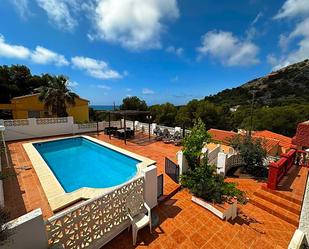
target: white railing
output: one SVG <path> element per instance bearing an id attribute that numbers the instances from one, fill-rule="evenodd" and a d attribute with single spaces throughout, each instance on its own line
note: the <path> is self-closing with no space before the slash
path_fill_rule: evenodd
<path id="1" fill-rule="evenodd" d="M 3 122 L 4 126 L 8 127 L 9 126 L 28 126 L 29 124 L 29 119 L 16 119 L 14 120 L 4 120 Z"/>
<path id="2" fill-rule="evenodd" d="M 8 141 L 17 140 L 50 136 L 70 134 L 76 134 L 86 132 L 93 132 L 97 130 L 97 123 L 74 124 L 73 117 L 63 117 L 59 118 L 31 118 L 27 119 L 5 120 L 0 120 L 0 124 L 3 124 L 6 128 L 4 135 L 5 135 L 5 140 Z M 159 127 L 162 131 L 166 129 L 172 134 L 174 134 L 176 130 L 183 134 L 181 127 L 171 127 L 159 125 L 152 123 L 150 126 L 150 133 L 153 134 L 154 128 Z M 149 125 L 150 124 L 136 121 L 135 126 L 136 131 L 141 131 L 148 134 L 149 130 Z M 116 121 L 111 121 L 110 126 L 119 128 L 124 127 L 123 121 L 118 120 Z M 105 121 L 101 121 L 103 122 L 98 122 L 99 129 L 101 132 L 104 128 L 109 126 L 109 122 Z M 126 127 L 133 129 L 133 121 L 126 120 Z M 186 130 L 186 135 L 191 131 Z"/>
<path id="3" fill-rule="evenodd" d="M 68 123 L 68 118 L 66 117 L 57 117 L 53 118 L 36 118 L 36 124 L 39 125 L 53 124 Z"/>
<path id="4" fill-rule="evenodd" d="M 99 124 L 95 123 L 86 123 L 82 124 L 78 124 L 78 129 L 88 129 L 97 128 L 97 125 Z"/>
<path id="5" fill-rule="evenodd" d="M 208 163 L 212 165 L 217 165 L 217 161 L 218 153 L 221 152 L 221 147 L 219 144 L 216 148 L 209 152 L 208 153 Z"/>
<path id="6" fill-rule="evenodd" d="M 309 181 L 308 179 L 305 188 L 304 194 L 301 211 L 299 222 L 299 228 L 298 228 L 303 234 L 305 238 L 304 241 L 308 242 L 309 240 Z M 300 244 L 303 244 L 303 240 L 302 243 Z M 300 248 L 302 248 L 301 246 Z"/>
<path id="7" fill-rule="evenodd" d="M 223 152 L 219 152 L 218 154 L 217 161 L 217 173 L 221 174 L 225 176 L 228 171 L 232 168 L 238 166 L 240 166 L 244 164 L 244 162 L 242 158 L 239 154 L 227 154 Z"/>
<path id="8" fill-rule="evenodd" d="M 61 244 L 66 249 L 95 248 L 99 248 L 116 236 L 124 229 L 128 226 L 128 218 L 125 206 L 126 197 L 133 192 L 143 195 L 144 189 L 144 178 L 140 177 L 106 194 L 86 201 L 67 210 L 57 214 L 47 220 L 46 227 L 50 246 Z"/>

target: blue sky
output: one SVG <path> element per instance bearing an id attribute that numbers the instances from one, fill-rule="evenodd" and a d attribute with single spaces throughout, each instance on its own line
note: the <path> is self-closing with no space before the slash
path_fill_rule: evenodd
<path id="1" fill-rule="evenodd" d="M 170 102 L 177 104 L 184 104 L 193 98 L 201 98 L 227 88 L 235 87 L 247 81 L 266 74 L 273 70 L 309 57 L 309 0 L 266 1 L 260 0 L 224 0 L 218 1 L 200 0 L 3 0 L 0 9 L 0 64 L 26 64 L 34 74 L 46 73 L 67 75 L 70 80 L 70 87 L 82 97 L 89 99 L 92 104 L 119 104 L 124 97 L 136 95 L 151 104 Z"/>

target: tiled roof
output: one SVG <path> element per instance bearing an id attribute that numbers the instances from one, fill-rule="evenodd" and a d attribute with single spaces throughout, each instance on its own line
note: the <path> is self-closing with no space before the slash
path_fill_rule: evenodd
<path id="1" fill-rule="evenodd" d="M 279 146 L 289 149 L 291 146 L 292 142 L 292 138 L 276 133 L 266 130 L 262 131 L 258 131 L 254 132 L 254 135 L 260 137 L 272 139 L 278 140 L 279 142 Z"/>
<path id="2" fill-rule="evenodd" d="M 236 135 L 238 134 L 232 131 L 228 131 L 216 129 L 211 129 L 207 132 L 211 134 L 212 138 L 214 141 L 218 141 L 227 144 L 229 144 L 230 139 Z"/>
<path id="3" fill-rule="evenodd" d="M 238 135 L 239 134 L 232 131 L 228 131 L 216 129 L 211 129 L 207 132 L 211 134 L 212 138 L 214 141 L 218 141 L 228 145 L 230 144 L 230 139 L 234 137 L 236 135 Z M 264 148 L 267 152 L 271 151 L 274 147 L 278 147 L 279 143 L 279 140 L 271 138 L 263 137 L 254 135 L 253 137 L 257 139 L 261 139 L 262 140 L 262 144 Z"/>
<path id="4" fill-rule="evenodd" d="M 254 135 L 252 137 L 257 139 L 261 139 L 262 140 L 262 144 L 264 148 L 267 152 L 269 152 L 275 147 L 277 147 L 278 149 L 279 144 L 279 140 L 277 140 L 275 139 L 262 137 Z"/>
<path id="5" fill-rule="evenodd" d="M 292 143 L 298 146 L 307 147 L 309 147 L 309 120 L 302 123 L 298 124 L 296 133 L 295 137 L 293 137 Z"/>

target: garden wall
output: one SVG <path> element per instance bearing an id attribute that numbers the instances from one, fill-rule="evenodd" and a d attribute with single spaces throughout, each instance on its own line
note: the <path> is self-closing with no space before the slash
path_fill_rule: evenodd
<path id="1" fill-rule="evenodd" d="M 61 118 L 31 118 L 27 119 L 5 120 L 1 120 L 0 124 L 4 124 L 5 128 L 4 136 L 6 141 L 10 141 L 26 139 L 61 135 L 70 134 L 75 134 L 89 132 L 93 132 L 97 130 L 97 123 L 74 124 L 73 117 L 63 117 Z M 99 130 L 102 130 L 110 124 L 104 121 L 102 122 L 98 122 L 98 126 Z M 120 121 L 111 121 L 111 126 L 120 127 Z"/>

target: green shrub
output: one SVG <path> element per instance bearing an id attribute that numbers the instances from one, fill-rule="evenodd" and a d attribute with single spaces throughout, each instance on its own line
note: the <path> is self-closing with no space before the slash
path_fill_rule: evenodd
<path id="1" fill-rule="evenodd" d="M 199 167 L 195 167 L 193 171 L 192 168 L 181 176 L 181 185 L 188 188 L 192 193 L 198 197 L 200 197 L 207 201 L 212 202 L 221 203 L 224 201 L 228 201 L 230 198 L 235 197 L 242 203 L 244 202 L 245 198 L 244 192 L 236 188 L 236 184 L 232 183 L 228 183 L 224 182 L 224 177 L 216 173 L 216 168 L 208 164 L 207 157 L 204 157 Z"/>
<path id="2" fill-rule="evenodd" d="M 265 164 L 264 165 L 264 161 L 267 155 L 266 151 L 263 147 L 263 140 L 257 138 L 253 138 L 249 135 L 243 136 L 238 135 L 231 139 L 231 146 L 236 150 L 237 150 L 244 161 L 244 168 L 246 172 L 254 176 L 266 176 L 267 174 L 267 168 Z"/>
<path id="3" fill-rule="evenodd" d="M 186 159 L 191 170 L 194 170 L 194 168 L 200 165 L 200 160 L 202 153 L 202 148 L 204 147 L 205 143 L 209 141 L 211 137 L 210 136 L 207 132 L 205 125 L 201 119 L 198 119 L 195 124 L 191 131 L 191 133 L 187 135 L 184 139 L 183 144 L 183 152 Z"/>

